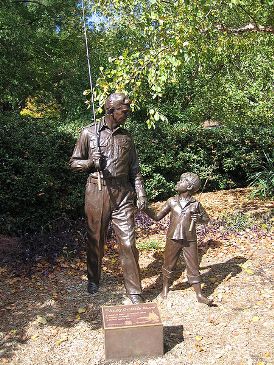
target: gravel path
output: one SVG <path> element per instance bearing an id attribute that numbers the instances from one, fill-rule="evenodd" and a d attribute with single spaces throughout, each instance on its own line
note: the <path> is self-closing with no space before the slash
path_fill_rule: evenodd
<path id="1" fill-rule="evenodd" d="M 216 307 L 208 307 L 196 302 L 194 293 L 185 280 L 183 262 L 178 268 L 167 300 L 160 299 L 162 254 L 161 249 L 140 252 L 140 259 L 145 299 L 158 304 L 164 328 L 164 357 L 136 359 L 129 361 L 107 362 L 114 365 L 172 364 L 191 365 L 267 365 L 274 364 L 273 330 L 274 326 L 273 309 L 273 250 L 270 233 L 266 231 L 254 231 L 247 228 L 237 234 L 220 229 L 216 231 L 213 224 L 203 236 L 201 267 L 204 292 L 215 300 Z M 71 263 L 60 258 L 59 264 L 52 270 L 47 263 L 41 262 L 32 278 L 19 277 L 13 276 L 7 267 L 1 266 L 1 303 L 0 362 L 13 365 L 68 364 L 88 365 L 105 364 L 104 355 L 104 334 L 102 328 L 101 305 L 130 304 L 124 293 L 123 282 L 116 253 L 111 252 L 105 257 L 103 277 L 99 292 L 91 297 L 86 291 L 85 263 L 83 258 L 74 259 Z M 164 239 L 164 233 L 160 232 L 158 236 L 159 241 Z"/>

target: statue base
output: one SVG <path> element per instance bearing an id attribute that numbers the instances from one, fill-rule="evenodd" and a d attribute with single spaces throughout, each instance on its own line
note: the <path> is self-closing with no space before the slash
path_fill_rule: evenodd
<path id="1" fill-rule="evenodd" d="M 163 355 L 163 327 L 158 309 L 156 303 L 141 303 L 143 304 L 111 306 L 103 306 L 102 309 L 105 344 L 105 360 L 112 360 L 129 359 L 143 357 L 154 357 Z"/>

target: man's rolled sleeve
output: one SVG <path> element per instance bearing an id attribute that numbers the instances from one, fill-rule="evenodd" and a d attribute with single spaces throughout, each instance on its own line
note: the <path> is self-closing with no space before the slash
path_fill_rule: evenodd
<path id="1" fill-rule="evenodd" d="M 130 161 L 129 175 L 129 179 L 133 186 L 135 190 L 137 195 L 137 199 L 141 197 L 146 197 L 146 195 L 144 185 L 143 178 L 140 171 L 139 163 L 135 146 L 133 142 L 132 142 Z"/>

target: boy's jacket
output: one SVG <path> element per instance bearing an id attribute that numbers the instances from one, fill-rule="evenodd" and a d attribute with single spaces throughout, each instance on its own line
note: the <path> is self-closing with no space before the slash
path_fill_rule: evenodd
<path id="1" fill-rule="evenodd" d="M 202 205 L 192 197 L 188 200 L 184 201 L 180 201 L 178 195 L 173 197 L 169 198 L 160 212 L 156 214 L 150 214 L 154 219 L 159 220 L 161 219 L 169 213 L 170 213 L 170 222 L 169 227 L 167 233 L 167 238 L 179 240 L 193 241 L 197 240 L 195 225 L 190 233 L 189 229 L 191 222 L 191 213 L 196 213 L 200 214 L 200 216 L 196 223 L 206 223 L 209 221 L 209 217 Z"/>

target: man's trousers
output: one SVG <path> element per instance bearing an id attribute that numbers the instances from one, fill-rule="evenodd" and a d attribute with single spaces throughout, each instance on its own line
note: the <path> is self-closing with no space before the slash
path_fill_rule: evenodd
<path id="1" fill-rule="evenodd" d="M 140 271 L 138 261 L 139 256 L 135 241 L 134 201 L 135 193 L 131 184 L 124 179 L 118 179 L 114 178 L 102 180 L 102 190 L 98 191 L 97 179 L 89 178 L 86 186 L 85 201 L 85 212 L 87 217 L 88 229 L 87 258 L 87 264 L 88 280 L 99 284 L 101 273 L 101 268 L 109 222 L 111 221 L 115 233 L 117 238 L 121 263 L 126 291 L 129 294 L 140 294 L 142 291 L 140 277 Z"/>

